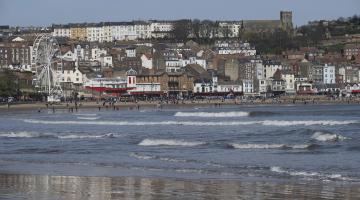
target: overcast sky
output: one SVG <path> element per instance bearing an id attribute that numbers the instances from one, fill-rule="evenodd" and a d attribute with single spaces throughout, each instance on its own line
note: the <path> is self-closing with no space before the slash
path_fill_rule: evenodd
<path id="1" fill-rule="evenodd" d="M 279 19 L 279 12 L 282 10 L 289 10 L 293 11 L 293 20 L 296 25 L 302 25 L 312 20 L 327 19 L 336 19 L 339 17 L 348 17 L 356 14 L 360 15 L 360 0 L 0 0 L 0 25 L 23 26 L 35 25 L 36 26 L 46 26 L 56 23 L 90 22 L 113 21 L 126 21 L 142 19 L 173 19 L 192 18 L 218 20 L 266 19 Z"/>

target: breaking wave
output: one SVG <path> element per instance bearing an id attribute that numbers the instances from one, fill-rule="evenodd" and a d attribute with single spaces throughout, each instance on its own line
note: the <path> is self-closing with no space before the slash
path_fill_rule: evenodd
<path id="1" fill-rule="evenodd" d="M 164 157 L 153 156 L 140 154 L 138 153 L 131 153 L 130 156 L 138 159 L 145 160 L 159 160 L 169 162 L 173 162 L 180 163 L 178 162 L 184 163 L 182 162 L 187 162 L 187 160 L 181 159 L 170 158 Z"/>
<path id="2" fill-rule="evenodd" d="M 19 132 L 14 132 L 4 133 L 0 133 L 0 137 L 13 138 L 48 138 L 67 139 L 87 139 L 106 138 L 114 138 L 116 137 L 115 134 L 111 133 L 100 135 L 85 135 L 77 134 L 79 135 L 74 134 L 70 135 L 64 135 L 53 133 L 44 133 L 32 132 L 23 131 Z"/>
<path id="3" fill-rule="evenodd" d="M 311 138 L 322 142 L 326 142 L 330 141 L 334 142 L 341 141 L 347 139 L 349 139 L 341 135 L 337 134 L 329 133 L 318 131 L 314 133 L 311 137 Z"/>
<path id="4" fill-rule="evenodd" d="M 21 132 L 16 132 L 0 133 L 0 137 L 13 138 L 56 138 L 56 136 L 51 134 L 45 133 L 31 132 L 23 131 L 19 131 Z"/>
<path id="5" fill-rule="evenodd" d="M 279 113 L 276 113 L 268 111 L 253 111 L 249 113 L 250 118 L 251 117 L 264 116 L 270 116 L 278 114 Z"/>
<path id="6" fill-rule="evenodd" d="M 174 125 L 197 126 L 231 126 L 248 125 L 252 125 L 257 124 L 267 126 L 300 126 L 300 125 L 304 126 L 325 125 L 331 126 L 340 125 L 346 125 L 350 124 L 359 123 L 359 121 L 352 120 L 342 121 L 328 121 L 324 120 L 314 121 L 294 121 L 276 120 L 254 121 L 218 121 L 214 122 L 194 121 L 160 121 L 156 122 L 156 121 L 152 122 L 146 121 L 52 121 L 38 120 L 26 119 L 22 121 L 27 123 L 42 124 L 51 124 L 56 125 L 56 124 L 79 125 L 103 125 L 126 126 L 144 126 L 167 125 Z"/>
<path id="7" fill-rule="evenodd" d="M 177 117 L 194 117 L 211 118 L 217 118 L 234 117 L 244 117 L 249 116 L 249 113 L 247 112 L 240 112 L 234 111 L 232 112 L 176 112 L 174 116 Z"/>
<path id="8" fill-rule="evenodd" d="M 81 113 L 77 114 L 74 115 L 78 116 L 84 116 L 91 117 L 92 116 L 93 117 L 98 115 L 93 113 L 86 114 L 88 113 Z"/>
<path id="9" fill-rule="evenodd" d="M 340 174 L 327 174 L 316 172 L 307 171 L 303 171 L 287 170 L 277 166 L 274 166 L 270 168 L 270 171 L 277 173 L 291 176 L 304 177 L 312 178 L 316 178 L 324 180 L 336 180 L 349 181 L 353 181 L 354 179 L 347 177 L 344 176 Z"/>
<path id="10" fill-rule="evenodd" d="M 144 139 L 137 145 L 144 146 L 187 146 L 189 147 L 203 145 L 206 143 L 202 142 L 197 142 L 180 140 L 164 139 Z"/>
<path id="11" fill-rule="evenodd" d="M 101 118 L 99 117 L 77 117 L 77 119 L 84 120 L 96 120 Z"/>
<path id="12" fill-rule="evenodd" d="M 106 138 L 115 138 L 116 136 L 112 133 L 107 133 L 109 134 L 97 135 L 70 135 L 58 136 L 59 139 L 89 139 Z"/>
<path id="13" fill-rule="evenodd" d="M 300 144 L 296 145 L 278 144 L 244 144 L 233 143 L 229 144 L 230 147 L 236 149 L 311 149 L 316 147 L 316 145 L 312 144 Z"/>
<path id="14" fill-rule="evenodd" d="M 328 120 L 321 120 L 303 121 L 295 121 L 277 120 L 264 120 L 266 121 L 262 121 L 261 124 L 267 126 L 297 126 L 301 125 L 305 126 L 322 125 L 327 125 L 331 126 L 338 125 L 346 125 L 350 124 L 359 123 L 359 121 L 353 120 L 342 121 Z"/>

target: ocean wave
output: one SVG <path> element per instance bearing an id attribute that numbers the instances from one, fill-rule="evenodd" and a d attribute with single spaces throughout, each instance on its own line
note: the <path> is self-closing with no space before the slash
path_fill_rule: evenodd
<path id="1" fill-rule="evenodd" d="M 230 145 L 230 147 L 237 149 L 277 149 L 284 148 L 288 147 L 284 144 L 241 144 L 233 143 L 228 145 Z"/>
<path id="2" fill-rule="evenodd" d="M 311 144 L 298 144 L 294 145 L 282 144 L 246 144 L 233 143 L 229 144 L 230 147 L 236 149 L 311 149 L 315 147 L 315 145 Z"/>
<path id="3" fill-rule="evenodd" d="M 159 160 L 168 162 L 172 162 L 181 163 L 179 162 L 183 163 L 188 161 L 187 160 L 181 159 L 172 158 L 164 157 L 155 156 L 145 155 L 137 153 L 130 153 L 130 156 L 138 159 L 145 160 Z"/>
<path id="4" fill-rule="evenodd" d="M 58 125 L 56 124 L 77 125 L 103 125 L 126 126 L 146 126 L 169 125 L 174 125 L 197 126 L 233 126 L 248 125 L 252 125 L 257 124 L 267 126 L 300 126 L 300 125 L 304 126 L 325 125 L 329 126 L 342 125 L 346 125 L 350 124 L 359 123 L 359 121 L 352 120 L 342 121 L 334 121 L 330 120 L 328 121 L 324 120 L 314 121 L 294 121 L 276 120 L 254 121 L 218 121 L 214 122 L 200 121 L 160 121 L 156 122 L 156 121 L 152 122 L 146 121 L 52 121 L 40 120 L 26 119 L 22 121 L 26 123 L 43 124 Z"/>
<path id="5" fill-rule="evenodd" d="M 84 120 L 96 120 L 101 118 L 99 117 L 77 117 L 77 119 Z"/>
<path id="6" fill-rule="evenodd" d="M 281 174 L 292 176 L 301 177 L 316 178 L 324 180 L 335 180 L 350 181 L 354 181 L 354 179 L 344 176 L 340 174 L 326 174 L 317 172 L 305 171 L 288 170 L 277 166 L 272 166 L 270 169 L 270 171 Z"/>
<path id="7" fill-rule="evenodd" d="M 153 156 L 143 155 L 136 153 L 130 153 L 130 155 L 128 156 L 143 160 L 147 160 L 154 159 L 156 158 Z"/>
<path id="8" fill-rule="evenodd" d="M 79 116 L 86 116 L 91 117 L 92 116 L 93 117 L 98 115 L 94 113 L 79 113 L 74 115 Z"/>
<path id="9" fill-rule="evenodd" d="M 334 142 L 341 141 L 347 139 L 349 139 L 341 135 L 337 134 L 330 133 L 319 131 L 316 132 L 310 137 L 313 139 L 323 142 L 327 142 L 331 141 Z"/>
<path id="10" fill-rule="evenodd" d="M 58 136 L 59 139 L 90 139 L 107 138 L 115 138 L 116 136 L 112 133 L 107 133 L 109 134 L 97 135 L 68 135 Z"/>
<path id="11" fill-rule="evenodd" d="M 179 140 L 167 139 L 144 139 L 137 145 L 144 146 L 187 146 L 189 147 L 202 145 L 206 144 L 204 142 L 190 141 Z"/>
<path id="12" fill-rule="evenodd" d="M 194 117 L 211 118 L 217 118 L 234 117 L 244 117 L 249 116 L 249 113 L 247 112 L 242 112 L 234 111 L 232 112 L 176 112 L 174 116 L 177 117 Z"/>
<path id="13" fill-rule="evenodd" d="M 251 117 L 264 116 L 270 116 L 278 114 L 273 112 L 267 111 L 253 111 L 249 113 L 250 118 Z"/>
<path id="14" fill-rule="evenodd" d="M 45 133 L 33 132 L 22 131 L 18 132 L 14 132 L 4 133 L 0 133 L 0 137 L 13 138 L 48 138 L 67 139 L 87 139 L 106 138 L 112 138 L 117 137 L 112 133 L 111 133 L 100 135 L 86 135 L 78 134 L 66 135 L 62 135 L 58 133 Z"/>
<path id="15" fill-rule="evenodd" d="M 13 138 L 56 138 L 56 136 L 48 133 L 29 132 L 27 132 L 29 131 L 19 131 L 21 132 L 16 132 L 0 133 L 0 137 Z"/>
<path id="16" fill-rule="evenodd" d="M 266 120 L 261 122 L 260 124 L 267 126 L 297 126 L 301 125 L 305 126 L 324 125 L 334 126 L 335 125 L 346 125 L 350 124 L 359 123 L 359 121 L 353 120 L 340 121 L 330 120 L 321 120 L 303 121 L 296 121 L 276 120 Z"/>

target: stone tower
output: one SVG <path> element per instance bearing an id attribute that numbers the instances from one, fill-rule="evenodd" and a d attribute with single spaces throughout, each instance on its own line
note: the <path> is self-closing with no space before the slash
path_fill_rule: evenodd
<path id="1" fill-rule="evenodd" d="M 281 27 L 286 30 L 292 29 L 293 28 L 292 17 L 292 11 L 281 11 L 280 14 Z"/>

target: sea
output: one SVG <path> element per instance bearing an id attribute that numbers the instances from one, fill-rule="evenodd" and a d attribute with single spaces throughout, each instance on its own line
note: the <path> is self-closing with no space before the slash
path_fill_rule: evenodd
<path id="1" fill-rule="evenodd" d="M 73 200 L 82 199 L 256 199 L 360 199 L 360 105 L 308 105 L 243 105 L 165 106 L 161 109 L 156 107 L 108 109 L 80 109 L 76 112 L 65 110 L 35 110 L 1 111 L 0 116 L 0 198 L 9 200 L 22 199 L 46 200 L 55 199 Z"/>

